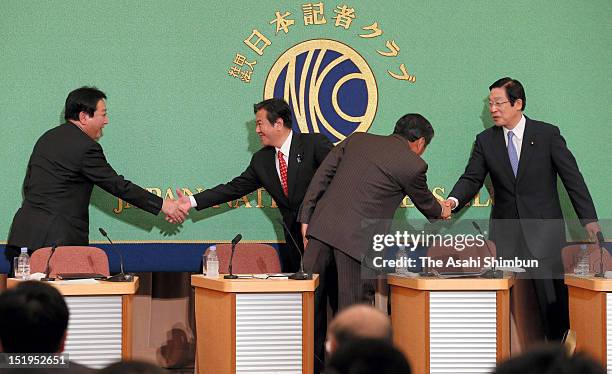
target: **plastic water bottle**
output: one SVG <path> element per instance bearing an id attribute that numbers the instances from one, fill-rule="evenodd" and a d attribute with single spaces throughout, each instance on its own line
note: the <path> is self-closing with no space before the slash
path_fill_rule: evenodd
<path id="1" fill-rule="evenodd" d="M 575 275 L 585 276 L 589 274 L 590 268 L 588 255 L 587 248 L 587 244 L 580 244 L 580 252 L 576 255 L 577 259 L 574 270 Z"/>
<path id="2" fill-rule="evenodd" d="M 396 261 L 395 272 L 398 274 L 407 274 L 409 271 L 407 264 L 408 255 L 404 245 L 398 245 L 399 248 L 396 253 Z"/>
<path id="3" fill-rule="evenodd" d="M 219 261 L 218 256 L 216 250 L 216 246 L 209 246 L 208 253 L 206 256 L 206 274 L 205 274 L 207 278 L 218 278 L 219 274 Z"/>
<path id="4" fill-rule="evenodd" d="M 22 247 L 21 252 L 18 258 L 18 269 L 15 271 L 20 279 L 27 280 L 30 278 L 30 258 L 28 254 L 28 250 L 26 247 Z"/>

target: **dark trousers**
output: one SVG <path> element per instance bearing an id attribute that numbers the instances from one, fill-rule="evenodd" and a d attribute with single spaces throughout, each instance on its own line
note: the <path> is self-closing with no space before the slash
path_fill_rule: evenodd
<path id="1" fill-rule="evenodd" d="M 569 328 L 569 309 L 568 292 L 567 287 L 564 282 L 564 270 L 559 248 L 559 256 L 555 256 L 537 259 L 539 263 L 537 268 L 528 268 L 526 273 L 520 273 L 521 276 L 531 278 L 531 282 L 536 295 L 538 299 L 538 304 L 540 315 L 544 330 L 545 335 L 548 341 L 561 341 L 565 333 Z M 522 253 L 518 256 L 524 259 L 535 259 L 526 248 L 526 246 L 521 246 Z"/>
<path id="2" fill-rule="evenodd" d="M 286 243 L 279 245 L 279 259 L 281 266 L 281 271 L 287 273 L 295 273 L 300 269 L 301 257 L 304 252 L 303 243 L 303 239 L 301 233 L 301 224 L 297 221 L 294 225 L 290 226 L 291 233 L 289 234 L 286 229 L 283 229 Z"/>
<path id="3" fill-rule="evenodd" d="M 315 291 L 314 322 L 314 330 L 315 374 L 323 371 L 325 356 L 325 344 L 328 318 L 327 311 L 328 301 L 333 314 L 351 305 L 364 302 L 372 304 L 374 299 L 375 279 L 363 279 L 361 275 L 361 263 L 340 250 L 314 238 L 310 238 L 304 256 L 304 265 L 307 272 L 319 274 L 319 285 Z"/>
<path id="4" fill-rule="evenodd" d="M 568 291 L 564 281 L 564 269 L 561 256 L 561 247 L 556 251 L 551 251 L 550 256 L 542 258 L 536 258 L 530 251 L 522 231 L 519 225 L 507 225 L 506 229 L 513 232 L 513 238 L 504 242 L 496 243 L 498 249 L 497 255 L 506 258 L 518 257 L 525 260 L 538 260 L 538 267 L 527 268 L 525 273 L 518 273 L 517 277 L 529 280 L 534 290 L 538 300 L 538 306 L 545 336 L 548 341 L 560 341 L 569 327 L 569 312 Z"/>

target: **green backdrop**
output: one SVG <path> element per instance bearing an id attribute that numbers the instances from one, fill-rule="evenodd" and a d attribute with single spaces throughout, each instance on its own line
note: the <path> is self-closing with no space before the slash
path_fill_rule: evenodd
<path id="1" fill-rule="evenodd" d="M 602 219 L 610 219 L 612 207 L 609 197 L 611 94 L 612 3 L 608 0 L 495 2 L 483 0 L 457 1 L 322 1 L 326 25 L 304 25 L 303 6 L 311 3 L 290 1 L 229 2 L 137 1 L 109 0 L 101 2 L 73 0 L 49 1 L 1 0 L 0 5 L 0 121 L 3 135 L 0 152 L 3 174 L 0 190 L 0 238 L 6 239 L 13 215 L 22 201 L 21 187 L 28 158 L 36 139 L 49 128 L 60 123 L 66 93 L 81 85 L 94 85 L 107 92 L 110 121 L 101 142 L 110 163 L 121 174 L 143 187 L 159 189 L 163 196 L 168 189 L 185 188 L 194 192 L 229 180 L 241 172 L 260 145 L 254 133 L 252 104 L 262 99 L 266 74 L 283 51 L 303 41 L 320 38 L 338 40 L 352 47 L 370 64 L 378 86 L 378 107 L 370 133 L 388 134 L 399 116 L 409 112 L 422 112 L 433 124 L 437 134 L 424 157 L 429 164 L 429 184 L 445 197 L 464 168 L 475 135 L 491 124 L 485 105 L 489 84 L 506 74 L 522 81 L 527 91 L 526 115 L 558 125 L 578 161 Z M 247 241 L 276 241 L 282 236 L 274 219 L 278 214 L 266 193 L 262 194 L 262 207 L 257 207 L 257 194 L 250 194 L 251 209 L 242 202 L 235 208 L 226 205 L 191 214 L 191 219 L 178 228 L 132 207 L 115 214 L 117 199 L 95 188 L 90 211 L 91 240 L 101 240 L 96 228 L 104 226 L 116 241 L 217 241 L 230 239 L 240 230 Z M 237 52 L 256 62 L 249 83 L 228 75 Z M 243 42 L 255 28 L 272 41 L 260 57 Z M 333 25 L 340 5 L 353 8 L 355 17 L 348 29 Z M 275 12 L 290 12 L 295 24 L 275 35 Z M 387 70 L 398 73 L 401 62 L 417 77 L 416 84 L 391 78 Z M 393 59 L 377 54 L 387 40 L 394 40 L 401 50 Z M 385 34 L 376 38 L 361 38 L 362 28 L 377 21 Z M 489 207 L 470 207 L 461 219 L 488 217 Z M 398 218 L 422 218 L 412 207 L 398 210 Z M 571 205 L 565 195 L 564 208 L 571 218 Z"/>

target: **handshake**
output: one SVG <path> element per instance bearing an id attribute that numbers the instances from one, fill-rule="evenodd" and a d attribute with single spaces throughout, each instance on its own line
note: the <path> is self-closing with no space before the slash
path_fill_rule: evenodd
<path id="1" fill-rule="evenodd" d="M 456 207 L 456 203 L 454 200 L 450 199 L 445 199 L 447 200 L 437 200 L 440 205 L 442 209 L 441 215 L 440 219 L 448 220 L 452 218 L 452 210 Z"/>
<path id="2" fill-rule="evenodd" d="M 177 200 L 171 199 L 164 199 L 161 211 L 165 214 L 166 221 L 175 224 L 181 224 L 189 214 L 189 210 L 191 209 L 191 202 L 188 196 L 185 196 L 181 190 L 176 190 L 178 198 Z M 456 202 L 452 199 L 438 200 L 442 210 L 440 217 L 442 219 L 447 220 L 451 219 L 452 211 L 456 206 Z"/>
<path id="3" fill-rule="evenodd" d="M 188 196 L 185 196 L 179 188 L 175 191 L 177 192 L 178 200 L 170 199 L 164 199 L 161 211 L 165 214 L 165 219 L 169 222 L 175 224 L 179 224 L 183 222 L 188 215 L 191 208 L 191 202 Z"/>

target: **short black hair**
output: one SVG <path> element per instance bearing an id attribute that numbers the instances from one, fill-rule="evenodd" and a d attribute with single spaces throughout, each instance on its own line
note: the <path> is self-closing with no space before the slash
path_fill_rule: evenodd
<path id="1" fill-rule="evenodd" d="M 98 102 L 103 99 L 107 99 L 105 93 L 95 87 L 90 87 L 84 86 L 70 92 L 66 99 L 64 113 L 65 120 L 78 120 L 80 112 L 86 112 L 90 117 L 93 116 Z"/>
<path id="2" fill-rule="evenodd" d="M 53 286 L 37 281 L 26 281 L 19 284 L 14 288 L 7 290 L 0 295 L 0 340 L 4 353 L 58 353 L 68 325 L 69 313 L 67 305 L 62 296 Z"/>
<path id="3" fill-rule="evenodd" d="M 525 111 L 524 110 L 526 106 L 526 98 L 524 88 L 520 81 L 507 77 L 499 79 L 489 86 L 490 91 L 495 88 L 504 88 L 509 101 L 513 107 L 515 104 L 516 100 L 521 99 L 522 101 L 522 105 L 521 110 Z"/>
<path id="4" fill-rule="evenodd" d="M 325 373 L 342 374 L 410 374 L 411 370 L 410 365 L 404 355 L 398 349 L 388 342 L 377 339 L 358 339 L 339 347 L 337 351 L 333 353 L 326 368 Z"/>
<path id="5" fill-rule="evenodd" d="M 267 118 L 269 122 L 273 124 L 279 117 L 283 119 L 284 127 L 292 128 L 292 114 L 289 105 L 285 100 L 277 98 L 271 98 L 258 103 L 254 105 L 254 113 L 257 113 L 260 109 L 265 109 L 267 113 Z"/>
<path id="6" fill-rule="evenodd" d="M 513 357 L 498 365 L 492 374 L 509 374 L 513 373 L 530 374 L 554 373 L 557 374 L 604 374 L 605 370 L 596 362 L 590 358 L 580 353 L 571 357 L 563 346 L 553 344 L 532 349 L 518 356 Z"/>
<path id="7" fill-rule="evenodd" d="M 419 114 L 413 113 L 409 113 L 401 117 L 396 123 L 393 133 L 401 136 L 409 141 L 413 142 L 422 137 L 425 138 L 426 145 L 429 145 L 434 135 L 434 131 L 432 126 L 426 118 Z"/>

